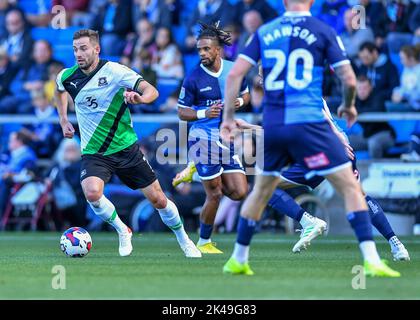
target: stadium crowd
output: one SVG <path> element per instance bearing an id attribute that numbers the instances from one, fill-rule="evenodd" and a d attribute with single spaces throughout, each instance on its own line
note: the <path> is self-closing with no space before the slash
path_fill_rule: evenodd
<path id="1" fill-rule="evenodd" d="M 10 196 L 27 180 L 42 181 L 46 188 L 56 200 L 51 212 L 59 212 L 58 224 L 64 221 L 71 225 L 85 226 L 90 222 L 90 229 L 101 228 L 100 223 L 87 208 L 79 182 L 80 154 L 77 140 L 63 140 L 60 126 L 45 120 L 58 117 L 54 101 L 55 79 L 61 70 L 74 64 L 72 52 L 72 33 L 81 28 L 97 29 L 100 33 L 102 58 L 122 63 L 137 71 L 160 91 L 160 96 L 154 105 L 130 105 L 132 113 L 176 113 L 178 95 L 183 78 L 199 60 L 195 47 L 199 20 L 206 23 L 220 21 L 221 26 L 232 33 L 233 45 L 224 49 L 224 57 L 233 61 L 243 49 L 254 32 L 264 23 L 282 14 L 284 10 L 281 1 L 251 0 L 71 0 L 0 0 L 0 117 L 26 114 L 35 116 L 36 121 L 13 130 L 7 127 L 7 120 L 0 124 L 2 142 L 1 146 L 0 217 L 11 210 Z M 368 112 L 420 112 L 420 2 L 405 0 L 376 1 L 372 0 L 316 0 L 312 14 L 334 27 L 351 59 L 357 78 L 357 95 L 356 106 L 360 114 Z M 350 141 L 356 151 L 366 151 L 367 158 L 401 157 L 405 160 L 420 161 L 420 121 L 413 128 L 411 143 L 400 144 L 396 125 L 388 122 L 362 122 L 348 131 Z M 172 187 L 171 180 L 178 168 L 160 165 L 153 159 L 157 147 L 153 135 L 142 139 L 143 148 L 157 172 L 164 190 L 170 194 L 185 217 L 192 216 L 205 199 L 201 184 L 182 185 L 179 189 Z M 138 207 L 135 219 L 139 229 L 145 228 L 152 215 L 141 195 L 120 187 L 116 179 L 105 191 L 123 208 Z M 333 112 L 341 103 L 341 85 L 330 67 L 326 67 L 324 73 L 324 97 Z M 243 107 L 242 112 L 257 114 L 261 112 L 263 90 L 256 67 L 247 78 L 252 98 L 250 104 Z M 55 5 L 65 9 L 65 21 L 59 21 L 57 28 Z M 360 19 L 361 6 L 365 9 L 366 19 Z M 74 107 L 70 106 L 70 112 L 74 112 Z"/>

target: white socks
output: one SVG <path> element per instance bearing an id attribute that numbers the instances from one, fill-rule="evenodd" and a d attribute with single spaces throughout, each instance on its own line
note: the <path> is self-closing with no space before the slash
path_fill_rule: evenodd
<path id="1" fill-rule="evenodd" d="M 212 238 L 206 239 L 200 237 L 197 243 L 198 246 L 200 246 L 204 245 L 208 243 L 211 243 L 211 239 Z"/>
<path id="2" fill-rule="evenodd" d="M 184 229 L 183 223 L 180 218 L 178 210 L 176 206 L 171 200 L 167 199 L 167 206 L 162 209 L 157 209 L 161 218 L 165 225 L 169 227 L 175 234 L 178 242 L 181 244 L 185 244 L 189 239 L 189 238 Z"/>
<path id="3" fill-rule="evenodd" d="M 113 204 L 103 195 L 98 201 L 92 202 L 88 202 L 90 206 L 97 216 L 98 216 L 102 219 L 110 224 L 115 228 L 118 233 L 126 233 L 128 227 L 122 222 L 117 213 Z"/>
<path id="4" fill-rule="evenodd" d="M 248 246 L 242 245 L 236 242 L 234 248 L 233 254 L 232 255 L 239 263 L 243 264 L 248 262 L 249 254 L 249 250 L 250 246 Z"/>
<path id="5" fill-rule="evenodd" d="M 372 264 L 380 264 L 380 258 L 376 249 L 376 247 L 375 242 L 371 240 L 367 240 L 360 243 L 359 246 L 363 256 L 364 260 L 365 260 Z"/>

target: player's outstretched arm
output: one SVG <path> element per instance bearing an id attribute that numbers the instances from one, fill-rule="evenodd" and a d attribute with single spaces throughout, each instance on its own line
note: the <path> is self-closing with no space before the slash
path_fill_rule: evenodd
<path id="1" fill-rule="evenodd" d="M 61 91 L 57 90 L 55 91 L 57 106 L 57 110 L 59 115 L 59 119 L 60 125 L 62 129 L 63 135 L 66 138 L 73 138 L 75 130 L 74 129 L 72 125 L 69 121 L 67 115 L 68 98 L 67 93 L 66 91 Z"/>
<path id="2" fill-rule="evenodd" d="M 344 116 L 347 120 L 347 124 L 349 128 L 356 122 L 357 116 L 357 111 L 355 105 L 356 78 L 353 70 L 350 64 L 346 64 L 336 68 L 335 71 L 342 83 L 342 101 L 343 101 L 342 105 L 338 108 L 337 113 L 340 118 Z"/>

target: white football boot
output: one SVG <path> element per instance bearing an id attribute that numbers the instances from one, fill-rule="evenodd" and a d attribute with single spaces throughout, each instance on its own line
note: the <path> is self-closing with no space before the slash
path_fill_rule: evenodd
<path id="1" fill-rule="evenodd" d="M 327 223 L 319 218 L 313 217 L 313 221 L 301 230 L 300 240 L 295 244 L 291 252 L 298 253 L 303 249 L 306 250 L 309 245 L 310 245 L 312 240 L 321 235 L 326 231 L 327 227 Z"/>
<path id="2" fill-rule="evenodd" d="M 408 252 L 404 245 L 401 242 L 396 236 L 393 236 L 389 241 L 389 242 L 391 246 L 391 252 L 393 256 L 394 261 L 409 261 L 410 257 Z"/>
<path id="3" fill-rule="evenodd" d="M 119 233 L 119 252 L 120 256 L 129 256 L 131 253 L 133 249 L 131 241 L 132 237 L 132 232 L 130 228 L 127 228 L 127 232 L 125 233 Z"/>
<path id="4" fill-rule="evenodd" d="M 185 242 L 186 243 L 180 244 L 180 246 L 184 253 L 187 258 L 201 258 L 202 256 L 201 252 L 200 251 L 193 242 L 189 239 Z"/>

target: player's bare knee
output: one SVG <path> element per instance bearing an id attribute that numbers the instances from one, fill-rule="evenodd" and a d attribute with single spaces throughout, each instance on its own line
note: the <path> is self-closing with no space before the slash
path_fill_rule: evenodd
<path id="1" fill-rule="evenodd" d="M 238 189 L 232 192 L 229 196 L 231 199 L 237 201 L 245 199 L 245 198 L 247 194 L 247 190 L 248 189 L 239 187 Z"/>
<path id="2" fill-rule="evenodd" d="M 206 201 L 219 202 L 223 196 L 223 192 L 222 192 L 221 188 L 215 188 L 208 192 L 207 191 L 206 197 Z"/>
<path id="3" fill-rule="evenodd" d="M 103 195 L 100 189 L 94 188 L 89 188 L 89 189 L 85 191 L 85 196 L 88 202 L 93 203 L 98 201 L 102 196 Z"/>
<path id="4" fill-rule="evenodd" d="M 155 209 L 162 209 L 166 207 L 167 205 L 167 199 L 164 193 L 162 192 L 161 192 L 150 197 L 149 200 Z"/>

